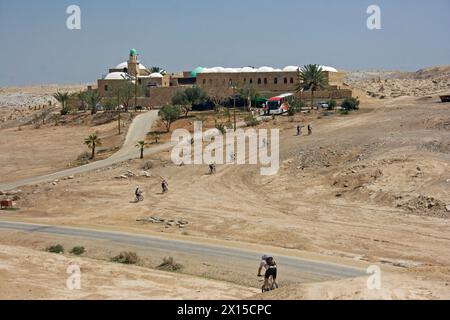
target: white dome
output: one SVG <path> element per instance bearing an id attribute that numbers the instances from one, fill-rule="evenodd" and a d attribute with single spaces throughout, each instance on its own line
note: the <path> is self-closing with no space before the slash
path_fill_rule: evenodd
<path id="1" fill-rule="evenodd" d="M 240 72 L 240 69 L 238 68 L 224 68 L 221 72 L 227 73 L 231 73 Z"/>
<path id="2" fill-rule="evenodd" d="M 260 72 L 272 72 L 275 70 L 271 67 L 264 66 L 262 67 L 261 67 L 257 70 Z"/>
<path id="3" fill-rule="evenodd" d="M 162 76 L 160 73 L 154 72 L 156 73 L 152 73 L 148 76 L 151 78 L 163 78 L 163 74 Z"/>
<path id="4" fill-rule="evenodd" d="M 119 64 L 114 68 L 116 69 L 121 69 L 128 68 L 128 62 L 126 61 L 124 62 L 123 62 Z M 147 69 L 143 64 L 139 63 L 139 69 L 143 70 Z"/>
<path id="5" fill-rule="evenodd" d="M 333 67 L 327 66 L 322 66 L 321 64 L 320 68 L 321 67 L 323 71 L 334 72 L 338 72 L 338 70 Z"/>
<path id="6" fill-rule="evenodd" d="M 283 71 L 288 72 L 292 72 L 297 71 L 299 67 L 297 66 L 285 66 L 287 67 L 283 68 Z"/>
<path id="7" fill-rule="evenodd" d="M 127 74 L 123 72 L 113 72 L 106 75 L 107 76 L 103 79 L 108 80 L 122 80 L 127 78 Z"/>
<path id="8" fill-rule="evenodd" d="M 241 69 L 241 72 L 255 72 L 255 69 L 251 67 L 245 67 Z"/>

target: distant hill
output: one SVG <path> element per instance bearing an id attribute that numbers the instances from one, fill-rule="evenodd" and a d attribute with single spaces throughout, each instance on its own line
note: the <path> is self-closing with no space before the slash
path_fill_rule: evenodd
<path id="1" fill-rule="evenodd" d="M 421 69 L 414 72 L 391 71 L 381 70 L 364 70 L 348 71 L 345 80 L 348 85 L 365 91 L 367 95 L 376 98 L 393 98 L 403 96 L 414 96 L 419 97 L 450 92 L 450 65 L 444 65 L 440 66 L 434 66 Z"/>

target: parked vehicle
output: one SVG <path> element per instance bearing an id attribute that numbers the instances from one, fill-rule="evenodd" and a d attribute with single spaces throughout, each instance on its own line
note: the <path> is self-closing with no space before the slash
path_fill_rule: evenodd
<path id="1" fill-rule="evenodd" d="M 269 112 L 269 115 L 279 115 L 285 113 L 287 113 L 289 108 L 289 100 L 293 98 L 295 96 L 291 93 L 287 93 L 268 99 L 267 104 Z"/>

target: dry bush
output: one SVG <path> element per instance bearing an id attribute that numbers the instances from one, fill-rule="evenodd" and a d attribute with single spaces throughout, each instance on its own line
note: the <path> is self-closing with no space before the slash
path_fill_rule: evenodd
<path id="1" fill-rule="evenodd" d="M 91 153 L 86 151 L 82 153 L 77 157 L 76 162 L 79 165 L 83 165 L 89 163 L 89 161 L 91 157 Z"/>
<path id="2" fill-rule="evenodd" d="M 114 262 L 126 264 L 136 264 L 139 260 L 139 259 L 138 255 L 134 252 L 121 252 L 120 254 L 112 258 L 111 259 L 112 262 Z"/>
<path id="3" fill-rule="evenodd" d="M 171 271 L 177 271 L 183 268 L 184 267 L 180 264 L 175 262 L 173 258 L 174 257 L 165 257 L 164 256 L 163 261 L 157 268 L 160 270 Z"/>
<path id="4" fill-rule="evenodd" d="M 148 170 L 152 168 L 153 167 L 153 163 L 150 161 L 146 161 L 148 162 L 144 162 L 146 163 L 141 167 L 142 169 L 147 171 Z"/>

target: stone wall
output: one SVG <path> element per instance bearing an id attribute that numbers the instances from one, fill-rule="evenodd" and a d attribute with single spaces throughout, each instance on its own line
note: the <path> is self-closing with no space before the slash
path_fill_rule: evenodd
<path id="1" fill-rule="evenodd" d="M 197 75 L 196 84 L 206 92 L 208 96 L 224 99 L 232 96 L 233 90 L 229 85 L 230 81 L 239 88 L 248 87 L 252 87 L 258 91 L 262 96 L 270 97 L 289 92 L 295 92 L 296 86 L 298 81 L 297 76 L 297 72 L 259 72 L 237 73 L 201 73 Z M 165 86 L 169 80 L 169 76 L 162 79 L 142 80 L 144 86 L 150 81 L 158 86 L 150 86 L 146 88 L 145 97 L 138 98 L 138 104 L 145 107 L 156 107 L 172 103 L 171 99 L 177 91 L 192 87 L 192 85 L 185 85 Z M 328 85 L 326 89 L 314 92 L 317 99 L 343 99 L 352 96 L 352 90 L 347 87 L 343 87 L 343 73 L 325 72 Z M 104 97 L 113 95 L 115 89 L 124 82 L 120 80 L 104 80 L 98 80 L 98 86 L 99 94 Z M 311 92 L 304 92 L 303 96 L 309 98 Z M 108 90 L 104 90 L 106 85 Z"/>
<path id="2" fill-rule="evenodd" d="M 267 93 L 273 95 L 290 92 L 294 92 L 298 83 L 298 76 L 297 72 L 288 72 L 282 71 L 280 72 L 258 72 L 236 73 L 199 73 L 197 76 L 197 85 L 207 92 L 208 95 L 215 96 L 222 98 L 226 98 L 232 94 L 232 89 L 229 88 L 230 81 L 239 88 L 248 87 L 252 87 L 262 93 Z M 324 90 L 323 95 L 328 96 L 333 94 L 340 95 L 348 95 L 348 92 L 338 93 L 333 93 L 339 90 L 343 83 L 344 73 L 324 72 L 327 83 L 331 88 Z"/>

